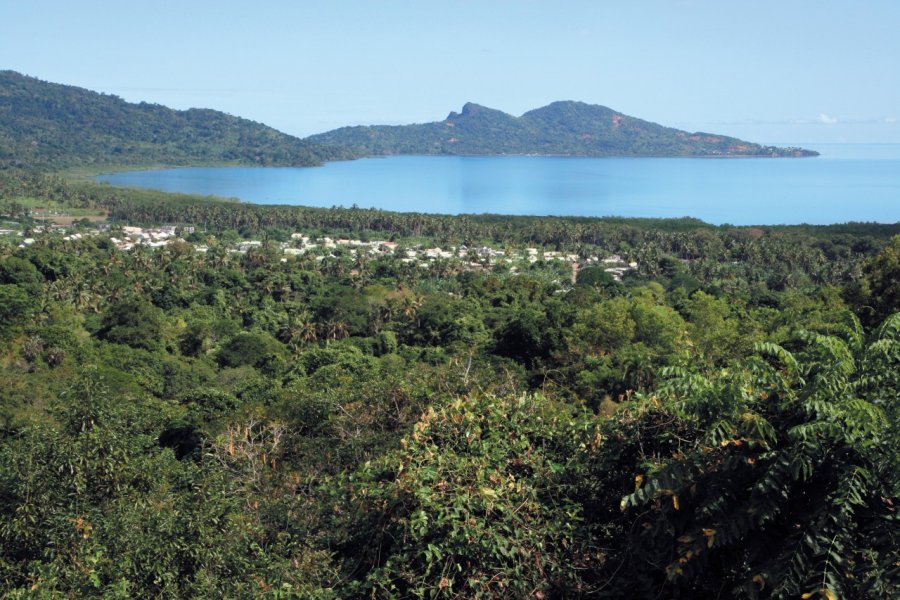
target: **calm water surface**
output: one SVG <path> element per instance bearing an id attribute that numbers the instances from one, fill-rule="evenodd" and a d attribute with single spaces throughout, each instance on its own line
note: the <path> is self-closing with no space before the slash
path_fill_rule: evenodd
<path id="1" fill-rule="evenodd" d="M 197 194 L 233 197 L 252 203 L 379 208 L 388 210 L 453 214 L 468 213 L 493 213 L 500 214 L 657 217 L 696 217 L 715 224 L 823 224 L 853 221 L 900 222 L 900 144 L 807 145 L 823 153 L 821 157 L 798 159 L 584 158 L 548 157 L 389 157 L 330 163 L 318 168 L 188 168 L 118 173 L 97 178 L 112 184 Z"/>

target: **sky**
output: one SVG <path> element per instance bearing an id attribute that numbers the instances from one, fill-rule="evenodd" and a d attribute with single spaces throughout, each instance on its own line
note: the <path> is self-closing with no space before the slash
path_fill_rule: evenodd
<path id="1" fill-rule="evenodd" d="M 556 100 L 575 100 L 608 106 L 630 115 L 684 129 L 733 135 L 761 143 L 900 142 L 900 0 L 174 0 L 0 0 L 0 69 L 10 69 L 43 79 L 177 108 L 210 107 L 264 123 L 299 137 L 353 124 L 399 124 L 440 120 L 470 101 L 518 115 Z"/>

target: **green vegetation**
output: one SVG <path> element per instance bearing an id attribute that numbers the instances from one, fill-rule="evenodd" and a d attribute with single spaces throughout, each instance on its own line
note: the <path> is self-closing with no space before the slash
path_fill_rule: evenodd
<path id="1" fill-rule="evenodd" d="M 124 190 L 45 173 L 59 167 L 162 163 L 311 164 L 346 154 L 406 152 L 717 155 L 803 155 L 805 151 L 762 148 L 730 139 L 668 130 L 598 107 L 561 102 L 517 118 L 472 105 L 443 123 L 403 128 L 358 128 L 338 153 L 214 111 L 171 111 L 1 72 L 0 93 L 0 337 L 0 596 L 12 598 L 895 598 L 900 596 L 900 426 L 900 225 L 853 223 L 828 227 L 714 227 L 693 219 L 664 220 L 422 215 L 369 210 L 263 206 L 142 190 Z"/>
<path id="2" fill-rule="evenodd" d="M 3 597 L 538 598 L 895 598 L 900 592 L 899 498 L 900 302 L 897 292 L 898 225 L 748 228 L 714 227 L 692 220 L 447 217 L 362 210 L 259 206 L 66 181 L 53 175 L 0 171 L 0 211 L 36 240 L 19 248 L 20 235 L 0 239 L 0 577 Z M 44 230 L 17 198 L 48 206 L 109 212 L 109 232 L 82 225 L 80 238 Z M 125 225 L 176 225 L 185 240 L 121 250 Z M 346 243 L 286 253 L 294 234 L 398 241 L 393 251 Z M 418 243 L 462 251 L 432 259 L 407 259 Z M 616 255 L 611 264 L 636 262 L 619 280 L 588 257 Z M 583 265 L 573 285 L 570 265 L 544 256 L 575 255 Z M 481 243 L 498 252 L 478 254 Z"/>
<path id="3" fill-rule="evenodd" d="M 763 146 L 726 136 L 699 132 L 693 133 L 666 127 L 622 114 L 606 107 L 569 101 L 555 103 L 527 112 L 519 118 L 468 102 L 459 113 L 451 112 L 445 121 L 403 126 L 368 126 L 346 127 L 309 137 L 309 141 L 346 149 L 356 155 L 433 154 L 468 155 L 518 154 L 586 156 L 814 156 L 819 153 L 803 149 Z"/>
<path id="4" fill-rule="evenodd" d="M 115 96 L 102 94 L 75 87 L 45 82 L 10 71 L 0 71 L 0 166 L 19 166 L 57 169 L 76 166 L 97 168 L 126 165 L 164 165 L 233 164 L 310 166 L 329 160 L 348 157 L 341 151 L 322 147 L 279 132 L 264 125 L 212 110 L 196 109 L 177 111 L 159 105 L 128 103 Z"/>

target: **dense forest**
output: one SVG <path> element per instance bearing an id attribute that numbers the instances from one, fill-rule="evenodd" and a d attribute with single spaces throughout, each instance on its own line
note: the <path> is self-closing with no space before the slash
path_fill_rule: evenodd
<path id="1" fill-rule="evenodd" d="M 116 96 L 101 94 L 80 88 L 46 82 L 11 71 L 0 71 L 0 167 L 8 166 L 33 168 L 96 167 L 131 165 L 187 165 L 232 163 L 236 164 L 305 166 L 318 165 L 324 161 L 348 157 L 345 152 L 332 148 L 327 148 L 293 137 L 261 124 L 213 110 L 197 109 L 179 111 L 155 104 L 126 102 Z"/>
<path id="2" fill-rule="evenodd" d="M 499 154 L 589 156 L 702 156 L 709 157 L 738 156 L 796 157 L 815 156 L 817 152 L 803 149 L 765 146 L 722 135 L 698 132 L 694 133 L 666 127 L 622 114 L 607 107 L 570 101 L 560 101 L 528 112 L 518 117 L 472 103 L 465 104 L 460 113 L 451 112 L 444 121 L 422 124 L 395 126 L 366 126 L 346 127 L 309 137 L 310 141 L 329 146 L 340 147 L 358 156 L 407 154 L 494 155 Z"/>
<path id="3" fill-rule="evenodd" d="M 0 172 L 0 334 L 4 340 L 0 387 L 0 589 L 3 597 L 206 598 L 896 598 L 900 593 L 898 405 L 900 382 L 900 225 L 850 224 L 825 227 L 713 227 L 698 221 L 421 215 L 357 209 L 262 206 L 73 182 L 56 176 L 8 170 Z M 120 248 L 127 228 L 167 226 L 176 232 L 165 244 Z M 107 216 L 105 224 L 75 218 L 60 231 L 35 206 Z M 633 266 L 613 277 L 602 258 Z M 347 241 L 297 247 L 304 238 Z M 422 259 L 431 245 L 455 251 Z"/>

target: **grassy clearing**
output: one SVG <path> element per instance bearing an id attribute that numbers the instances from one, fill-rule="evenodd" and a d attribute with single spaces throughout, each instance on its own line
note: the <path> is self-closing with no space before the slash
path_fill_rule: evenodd
<path id="1" fill-rule="evenodd" d="M 70 226 L 75 220 L 86 219 L 95 222 L 106 222 L 107 212 L 101 209 L 77 207 L 72 206 L 68 203 L 44 198 L 26 197 L 22 196 L 5 199 L 6 206 L 17 206 L 26 208 L 35 221 L 54 223 L 64 226 Z M 0 206 L 0 212 L 2 212 L 2 206 Z"/>

